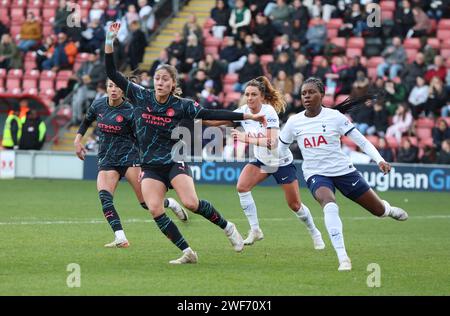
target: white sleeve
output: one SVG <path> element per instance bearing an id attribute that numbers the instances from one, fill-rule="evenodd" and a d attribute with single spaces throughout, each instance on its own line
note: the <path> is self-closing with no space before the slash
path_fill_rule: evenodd
<path id="1" fill-rule="evenodd" d="M 370 156 L 372 160 L 373 160 L 378 164 L 385 161 L 379 153 L 378 151 L 373 144 L 364 137 L 357 129 L 352 129 L 347 135 L 351 140 L 363 150 L 366 154 Z"/>
<path id="2" fill-rule="evenodd" d="M 354 129 L 355 129 L 355 127 L 352 122 L 350 122 L 348 118 L 343 114 L 339 112 L 336 113 L 338 114 L 336 120 L 336 121 L 338 129 L 341 135 L 346 136 L 347 136 L 348 133 Z"/>
<path id="3" fill-rule="evenodd" d="M 292 125 L 292 118 L 290 118 L 284 126 L 281 131 L 279 135 L 278 144 L 278 151 L 280 155 L 280 156 L 284 156 L 288 155 L 289 149 L 291 144 L 294 140 L 294 135 Z"/>
<path id="4" fill-rule="evenodd" d="M 279 128 L 279 119 L 278 115 L 274 109 L 272 108 L 271 108 L 266 115 L 267 124 L 267 128 Z"/>
<path id="5" fill-rule="evenodd" d="M 240 107 L 236 109 L 232 112 L 240 113 L 244 113 L 243 107 Z"/>

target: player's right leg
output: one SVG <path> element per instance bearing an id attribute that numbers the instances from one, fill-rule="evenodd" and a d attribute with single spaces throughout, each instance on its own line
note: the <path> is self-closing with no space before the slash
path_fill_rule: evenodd
<path id="1" fill-rule="evenodd" d="M 374 215 L 380 217 L 386 217 L 388 216 L 396 220 L 400 221 L 404 221 L 408 219 L 408 215 L 406 211 L 398 207 L 391 206 L 387 201 L 379 199 L 381 198 L 371 189 L 365 193 L 355 200 L 359 204 L 369 211 Z"/>
<path id="2" fill-rule="evenodd" d="M 129 244 L 124 232 L 121 222 L 120 218 L 114 206 L 113 199 L 113 195 L 120 179 L 120 175 L 118 171 L 114 170 L 100 170 L 98 174 L 97 181 L 97 187 L 104 215 L 115 235 L 115 239 L 112 243 L 105 244 L 105 247 L 110 248 L 127 248 Z"/>
<path id="3" fill-rule="evenodd" d="M 263 172 L 256 163 L 250 163 L 245 166 L 240 175 L 238 181 L 236 188 L 237 188 L 241 206 L 246 216 L 250 226 L 250 229 L 247 237 L 244 241 L 244 245 L 252 245 L 256 241 L 262 240 L 264 236 L 259 224 L 256 205 L 252 195 L 251 191 L 256 185 L 265 180 L 268 176 L 268 174 Z"/>
<path id="4" fill-rule="evenodd" d="M 351 270 L 351 262 L 347 254 L 344 242 L 342 221 L 339 216 L 339 208 L 336 203 L 335 194 L 334 196 L 335 188 L 333 182 L 333 180 L 327 177 L 314 175 L 308 179 L 307 184 L 314 197 L 320 204 L 323 208 L 325 225 L 329 235 L 332 244 L 336 252 L 339 262 L 339 271 L 346 271 Z"/>
<path id="5" fill-rule="evenodd" d="M 197 263 L 198 259 L 197 254 L 189 246 L 187 242 L 181 234 L 175 223 L 165 214 L 164 205 L 164 200 L 167 187 L 165 183 L 151 177 L 156 175 L 145 171 L 144 174 L 141 185 L 145 202 L 158 227 L 165 236 L 177 247 L 184 253 L 180 258 L 170 261 L 169 263 L 174 264 Z"/>

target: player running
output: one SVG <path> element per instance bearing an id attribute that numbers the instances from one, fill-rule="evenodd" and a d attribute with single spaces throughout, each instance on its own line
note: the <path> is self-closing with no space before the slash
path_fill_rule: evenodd
<path id="1" fill-rule="evenodd" d="M 274 88 L 266 77 L 262 76 L 247 82 L 244 93 L 247 103 L 239 108 L 234 112 L 242 113 L 265 114 L 268 123 L 266 128 L 257 122 L 247 120 L 240 123 L 245 131 L 232 130 L 232 135 L 241 142 L 254 145 L 253 149 L 255 159 L 247 164 L 242 171 L 238 180 L 237 189 L 241 205 L 250 225 L 250 229 L 244 244 L 251 245 L 256 241 L 262 240 L 264 236 L 259 224 L 256 205 L 251 192 L 254 187 L 271 175 L 282 188 L 285 194 L 286 202 L 295 214 L 306 226 L 312 238 L 315 249 L 324 249 L 325 245 L 320 232 L 316 227 L 308 207 L 301 202 L 296 168 L 293 163 L 293 156 L 290 150 L 285 151 L 282 156 L 278 155 L 277 149 L 271 150 L 267 148 L 267 139 L 278 140 L 279 128 L 279 120 L 278 113 L 284 111 L 285 102 L 281 94 Z M 206 125 L 216 125 L 223 124 L 230 125 L 231 122 L 207 122 Z"/>
<path id="2" fill-rule="evenodd" d="M 179 258 L 169 262 L 173 264 L 196 263 L 198 259 L 197 254 L 189 246 L 177 227 L 165 213 L 163 206 L 163 200 L 168 189 L 174 188 L 183 205 L 193 212 L 201 215 L 224 230 L 235 251 L 240 252 L 244 248 L 243 240 L 235 225 L 223 218 L 221 214 L 207 201 L 198 199 L 188 165 L 184 162 L 177 162 L 172 159 L 172 149 L 179 139 L 171 139 L 172 132 L 183 119 L 234 120 L 251 119 L 266 123 L 264 115 L 236 113 L 224 110 L 208 110 L 201 107 L 194 101 L 177 97 L 177 71 L 173 66 L 163 64 L 158 67 L 153 78 L 155 90 L 151 91 L 129 81 L 115 69 L 112 43 L 120 28 L 120 23 L 112 23 L 106 36 L 105 55 L 106 71 L 109 78 L 123 90 L 133 106 L 138 141 L 142 155 L 142 167 L 143 173 L 141 186 L 144 199 L 158 227 L 184 254 Z"/>
<path id="3" fill-rule="evenodd" d="M 409 216 L 403 209 L 391 206 L 387 201 L 381 199 L 369 186 L 363 177 L 355 168 L 349 159 L 341 150 L 340 136 L 347 136 L 375 161 L 384 175 L 391 171 L 391 166 L 380 155 L 375 147 L 362 135 L 344 115 L 337 110 L 324 107 L 322 101 L 325 93 L 324 86 L 321 80 L 316 78 L 309 78 L 304 83 L 301 90 L 302 102 L 306 110 L 290 117 L 280 134 L 278 144 L 280 153 L 288 152 L 290 143 L 296 140 L 302 153 L 303 159 L 302 170 L 309 189 L 315 198 L 323 208 L 325 223 L 330 238 L 339 260 L 338 271 L 347 271 L 352 269 L 351 261 L 347 254 L 344 243 L 342 222 L 339 216 L 339 208 L 336 203 L 335 192 L 336 188 L 346 197 L 356 202 L 376 216 L 381 217 L 388 216 L 400 221 L 406 220 Z M 336 107 L 344 112 L 355 103 L 348 99 Z"/>
<path id="4" fill-rule="evenodd" d="M 107 81 L 107 97 L 100 98 L 94 101 L 89 108 L 74 140 L 76 154 L 81 160 L 85 159 L 86 150 L 81 143 L 82 138 L 91 124 L 96 121 L 99 134 L 98 166 L 97 187 L 104 215 L 115 235 L 115 240 L 104 246 L 110 248 L 116 247 L 121 248 L 129 248 L 129 243 L 125 235 L 118 213 L 114 207 L 113 196 L 120 179 L 125 176 L 135 193 L 140 204 L 143 208 L 148 209 L 144 201 L 138 181 L 141 170 L 139 152 L 135 137 L 132 105 L 124 99 L 123 91 L 110 80 Z M 173 210 L 176 216 L 184 222 L 189 218 L 186 212 L 173 198 L 164 199 L 164 207 L 168 207 Z"/>

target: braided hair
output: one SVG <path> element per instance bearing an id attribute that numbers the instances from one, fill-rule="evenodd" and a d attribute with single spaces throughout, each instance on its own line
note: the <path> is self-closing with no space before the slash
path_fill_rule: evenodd
<path id="1" fill-rule="evenodd" d="M 378 97 L 376 93 L 368 93 L 358 97 L 348 97 L 342 102 L 334 106 L 333 108 L 344 114 L 346 113 L 357 112 L 363 105 L 363 104 L 369 100 L 374 100 Z M 303 85 L 308 84 L 314 84 L 317 89 L 323 96 L 325 93 L 325 87 L 321 79 L 314 77 L 310 77 L 304 81 Z"/>
<path id="2" fill-rule="evenodd" d="M 283 96 L 279 91 L 274 88 L 267 77 L 263 76 L 260 76 L 256 78 L 249 81 L 246 85 L 246 87 L 251 86 L 257 87 L 266 102 L 270 104 L 275 110 L 277 114 L 285 111 L 286 103 Z"/>

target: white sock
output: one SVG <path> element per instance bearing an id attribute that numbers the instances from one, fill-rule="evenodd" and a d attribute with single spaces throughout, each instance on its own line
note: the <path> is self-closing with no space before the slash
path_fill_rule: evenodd
<path id="1" fill-rule="evenodd" d="M 383 200 L 382 201 L 385 207 L 385 213 L 380 217 L 386 217 L 390 215 L 391 211 L 391 207 L 389 203 L 387 201 Z"/>
<path id="2" fill-rule="evenodd" d="M 169 198 L 168 200 L 167 198 L 168 202 L 168 208 L 173 208 L 174 207 L 173 202 L 173 200 Z"/>
<path id="3" fill-rule="evenodd" d="M 329 234 L 330 239 L 340 261 L 345 258 L 348 257 L 346 251 L 344 243 L 343 232 L 343 226 L 341 220 L 339 216 L 339 208 L 336 203 L 330 202 L 325 205 L 323 209 L 324 213 L 325 225 Z"/>
<path id="4" fill-rule="evenodd" d="M 183 253 L 191 252 L 193 250 L 189 247 L 188 247 L 184 249 L 183 248 Z"/>
<path id="5" fill-rule="evenodd" d="M 118 230 L 114 232 L 115 234 L 116 239 L 122 240 L 126 240 L 126 238 L 125 234 L 123 230 Z"/>
<path id="6" fill-rule="evenodd" d="M 244 192 L 240 193 L 239 191 L 239 195 L 241 206 L 247 218 L 252 230 L 258 230 L 259 228 L 259 223 L 257 215 L 257 210 L 256 205 L 253 199 L 251 192 Z"/>
<path id="7" fill-rule="evenodd" d="M 314 221 L 311 215 L 310 211 L 308 207 L 302 203 L 300 209 L 296 212 L 295 213 L 298 218 L 305 224 L 311 235 L 313 235 L 316 231 L 317 229 L 314 223 Z"/>

